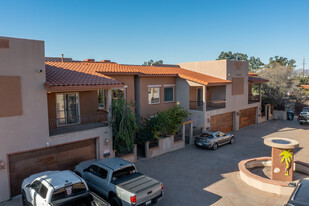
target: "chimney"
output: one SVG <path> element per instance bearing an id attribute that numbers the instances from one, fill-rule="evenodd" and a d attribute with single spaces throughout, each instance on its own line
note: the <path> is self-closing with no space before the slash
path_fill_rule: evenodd
<path id="1" fill-rule="evenodd" d="M 61 54 L 62 58 L 61 56 L 61 62 L 65 61 L 64 60 L 64 54 Z"/>
<path id="2" fill-rule="evenodd" d="M 95 62 L 95 59 L 84 59 L 85 62 Z"/>
<path id="3" fill-rule="evenodd" d="M 102 60 L 99 62 L 106 63 L 110 63 L 112 61 L 110 60 Z"/>

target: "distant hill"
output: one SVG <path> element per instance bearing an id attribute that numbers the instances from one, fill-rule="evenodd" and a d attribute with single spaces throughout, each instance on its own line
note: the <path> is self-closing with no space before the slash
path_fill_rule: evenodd
<path id="1" fill-rule="evenodd" d="M 301 75 L 303 74 L 303 69 L 294 69 L 294 72 Z M 309 73 L 309 69 L 305 69 L 305 75 L 307 75 L 308 77 Z"/>

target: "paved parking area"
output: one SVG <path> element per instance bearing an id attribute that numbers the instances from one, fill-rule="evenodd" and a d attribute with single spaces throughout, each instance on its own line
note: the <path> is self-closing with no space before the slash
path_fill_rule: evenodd
<path id="1" fill-rule="evenodd" d="M 263 144 L 263 139 L 267 137 L 287 137 L 297 139 L 300 143 L 300 148 L 296 152 L 296 160 L 309 162 L 309 125 L 304 126 L 300 126 L 297 121 L 282 121 L 274 120 L 261 124 L 248 127 L 234 133 L 237 138 L 237 142 L 232 145 L 227 145 L 220 147 L 215 151 L 210 150 L 198 149 L 192 145 L 180 150 L 147 160 L 143 160 L 136 163 L 138 170 L 162 181 L 165 186 L 165 195 L 158 205 L 163 206 L 180 206 L 195 205 L 199 206 L 214 205 L 220 205 L 224 206 L 231 205 L 270 205 L 268 206 L 282 205 L 287 201 L 288 197 L 263 192 L 249 186 L 245 183 L 241 181 L 238 170 L 238 162 L 244 159 L 271 155 L 271 148 Z"/>
<path id="2" fill-rule="evenodd" d="M 238 162 L 244 159 L 271 155 L 271 148 L 264 145 L 263 139 L 269 137 L 283 137 L 294 138 L 300 142 L 300 147 L 296 152 L 295 160 L 300 160 L 305 162 L 309 162 L 309 125 L 304 125 L 300 126 L 297 121 L 285 121 L 273 120 L 261 124 L 248 127 L 234 133 L 237 139 L 235 144 L 222 146 L 215 151 L 196 148 L 192 145 L 187 146 L 183 149 L 150 159 L 141 160 L 136 163 L 138 170 L 163 182 L 164 183 L 165 197 L 156 205 L 163 206 L 201 206 L 214 205 L 219 206 L 248 205 L 256 205 L 271 206 L 282 205 L 289 198 L 286 196 L 279 196 L 274 194 L 266 193 L 251 187 L 241 181 L 238 171 Z M 21 205 L 21 200 L 18 198 L 8 202 L 0 203 L 0 206 Z"/>

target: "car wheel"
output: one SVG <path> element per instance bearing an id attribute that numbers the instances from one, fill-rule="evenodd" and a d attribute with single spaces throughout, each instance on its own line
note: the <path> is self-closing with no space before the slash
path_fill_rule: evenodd
<path id="1" fill-rule="evenodd" d="M 216 150 L 218 148 L 218 144 L 216 143 L 214 143 L 212 147 L 213 150 Z"/>
<path id="2" fill-rule="evenodd" d="M 230 144 L 233 144 L 235 142 L 235 138 L 233 137 L 231 137 L 230 142 Z"/>
<path id="3" fill-rule="evenodd" d="M 122 206 L 120 199 L 116 197 L 114 197 L 112 198 L 110 204 L 111 202 L 111 206 Z"/>

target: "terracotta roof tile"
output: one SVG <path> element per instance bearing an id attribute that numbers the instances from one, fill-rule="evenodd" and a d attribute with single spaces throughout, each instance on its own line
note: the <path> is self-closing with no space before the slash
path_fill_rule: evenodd
<path id="1" fill-rule="evenodd" d="M 87 67 L 80 67 L 76 66 L 73 62 L 45 62 L 46 75 L 46 79 L 45 86 L 51 90 L 56 87 L 67 87 L 71 89 L 74 87 L 89 86 L 98 88 L 106 86 L 117 85 L 122 85 L 122 83 L 117 81 L 114 79 L 104 75 L 96 72 L 92 69 Z"/>
<path id="2" fill-rule="evenodd" d="M 121 74 L 133 74 L 141 76 L 175 76 L 202 84 L 207 85 L 228 84 L 232 82 L 230 81 L 218 78 L 181 68 L 173 67 L 160 67 L 150 66 L 128 65 L 123 65 L 114 63 L 94 62 L 46 62 L 46 77 L 48 85 L 74 85 L 78 83 L 87 85 L 96 83 L 105 84 L 119 84 L 121 83 L 105 75 L 118 73 Z"/>
<path id="3" fill-rule="evenodd" d="M 309 85 L 301 85 L 301 87 L 303 87 L 305 89 L 309 89 Z"/>

